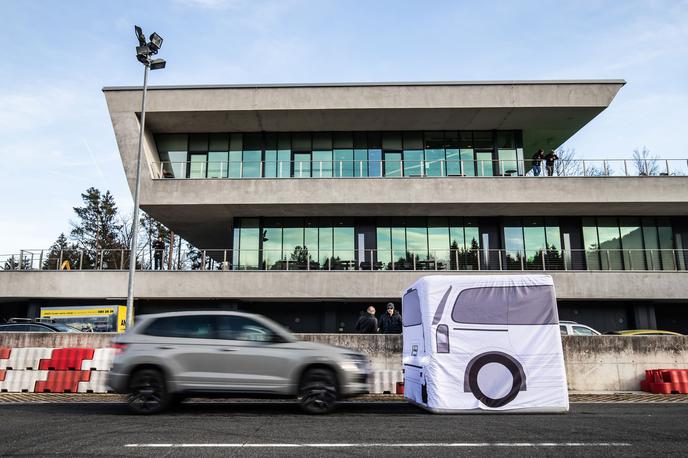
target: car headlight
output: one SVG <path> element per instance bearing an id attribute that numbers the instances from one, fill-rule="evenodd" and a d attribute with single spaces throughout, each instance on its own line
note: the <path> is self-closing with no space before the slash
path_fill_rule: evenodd
<path id="1" fill-rule="evenodd" d="M 344 355 L 346 358 L 344 362 L 342 363 L 342 367 L 348 370 L 355 370 L 365 372 L 369 371 L 369 364 L 368 359 L 364 355 L 353 353 L 348 353 Z"/>

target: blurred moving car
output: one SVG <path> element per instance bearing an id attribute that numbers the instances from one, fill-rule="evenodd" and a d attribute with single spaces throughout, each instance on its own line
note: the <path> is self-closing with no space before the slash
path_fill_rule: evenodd
<path id="1" fill-rule="evenodd" d="M 0 332 L 62 332 L 77 333 L 82 331 L 59 322 L 49 321 L 38 319 L 36 320 L 20 318 L 13 318 L 9 320 L 8 324 L 0 324 Z"/>
<path id="2" fill-rule="evenodd" d="M 117 392 L 128 394 L 128 405 L 136 413 L 154 413 L 162 411 L 174 401 L 190 395 L 196 396 L 295 397 L 299 399 L 302 409 L 307 413 L 318 414 L 332 411 L 338 399 L 366 393 L 370 367 L 366 356 L 351 350 L 317 343 L 300 341 L 280 325 L 262 316 L 235 312 L 176 312 L 141 316 L 133 328 L 124 334 L 113 339 L 113 346 L 117 351 L 108 379 L 108 385 Z"/>
<path id="3" fill-rule="evenodd" d="M 668 335 L 681 336 L 682 334 L 670 331 L 659 330 L 645 329 L 640 329 L 638 330 L 631 330 L 613 331 L 606 333 L 609 335 L 631 336 L 635 336 Z"/>
<path id="4" fill-rule="evenodd" d="M 561 335 L 571 335 L 594 336 L 598 336 L 602 334 L 594 329 L 586 325 L 582 324 L 572 321 L 559 321 L 560 327 Z"/>

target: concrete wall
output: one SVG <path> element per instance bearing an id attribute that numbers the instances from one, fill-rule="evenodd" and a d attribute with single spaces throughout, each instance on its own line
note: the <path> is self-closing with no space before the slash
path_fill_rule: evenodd
<path id="1" fill-rule="evenodd" d="M 586 337 L 582 336 L 563 336 L 563 344 L 569 389 L 573 391 L 637 391 L 646 369 L 673 368 L 688 368 L 688 336 L 645 336 L 629 337 L 607 336 Z M 402 340 L 401 335 L 313 334 L 299 334 L 300 339 L 320 342 L 361 351 L 369 356 L 376 370 L 401 370 Z M 110 339 L 116 334 L 61 334 L 0 333 L 0 347 L 73 347 L 102 348 L 108 346 Z"/>
<path id="2" fill-rule="evenodd" d="M 135 297 L 146 299 L 213 299 L 305 301 L 338 300 L 353 302 L 399 300 L 403 291 L 420 277 L 443 273 L 428 271 L 293 271 L 193 271 L 189 272 L 145 271 L 136 274 Z M 553 276 L 558 299 L 583 300 L 685 300 L 688 296 L 687 272 L 567 272 L 547 272 Z M 126 297 L 127 272 L 118 271 L 0 271 L 0 298 L 11 299 L 120 299 Z M 451 272 L 451 275 L 476 275 L 475 271 Z M 509 272 L 489 271 L 488 275 L 517 274 L 521 272 Z"/>

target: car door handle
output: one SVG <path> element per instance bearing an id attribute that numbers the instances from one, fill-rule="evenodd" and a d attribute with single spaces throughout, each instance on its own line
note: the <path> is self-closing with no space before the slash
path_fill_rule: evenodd
<path id="1" fill-rule="evenodd" d="M 157 347 L 157 349 L 162 350 L 169 350 L 174 349 L 174 347 L 164 346 L 161 346 Z"/>
<path id="2" fill-rule="evenodd" d="M 227 352 L 231 352 L 236 351 L 236 349 L 228 348 L 217 348 L 218 351 Z"/>

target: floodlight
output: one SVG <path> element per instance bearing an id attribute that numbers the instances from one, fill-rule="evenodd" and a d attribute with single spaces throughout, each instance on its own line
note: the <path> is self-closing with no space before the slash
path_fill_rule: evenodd
<path id="1" fill-rule="evenodd" d="M 150 35 L 150 41 L 149 46 L 153 53 L 155 53 L 160 49 L 162 45 L 163 39 L 161 36 L 154 32 L 154 33 Z"/>
<path id="2" fill-rule="evenodd" d="M 154 59 L 150 61 L 150 69 L 152 70 L 161 69 L 165 68 L 166 62 L 164 59 Z"/>
<path id="3" fill-rule="evenodd" d="M 146 39 L 141 27 L 137 26 L 135 26 L 135 33 L 139 42 L 140 46 L 145 46 L 146 44 Z"/>

